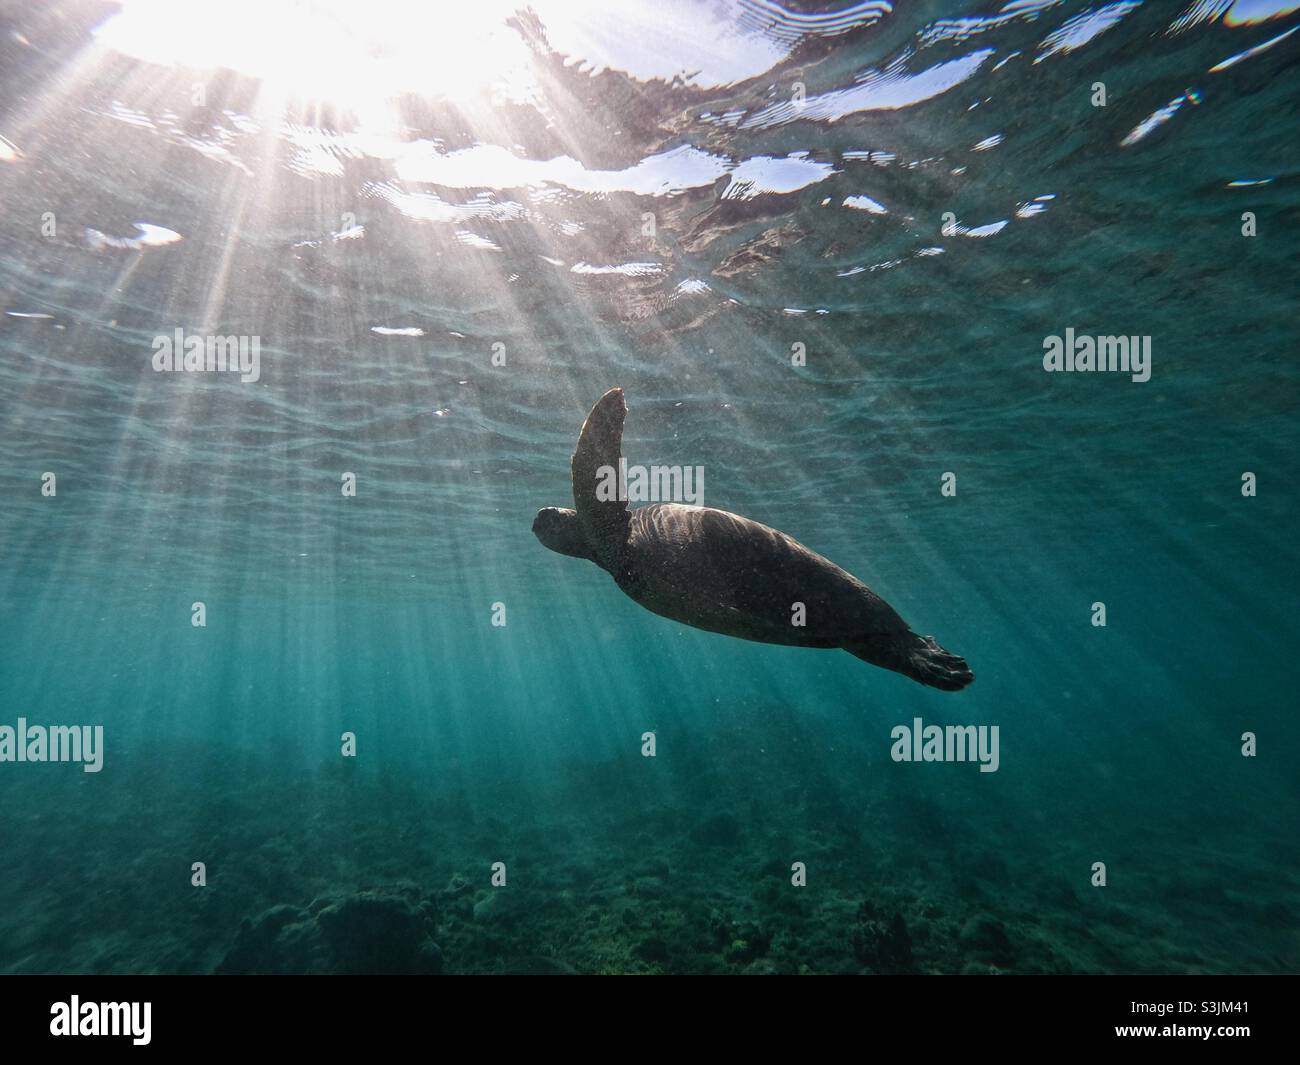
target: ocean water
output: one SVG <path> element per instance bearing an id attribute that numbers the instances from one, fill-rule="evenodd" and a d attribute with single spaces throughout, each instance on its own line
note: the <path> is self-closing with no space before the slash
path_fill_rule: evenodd
<path id="1" fill-rule="evenodd" d="M 394 3 L 135 3 L 0 5 L 0 726 L 102 725 L 101 764 L 0 760 L 0 972 L 891 973 L 1284 972 L 1300 967 L 1296 659 L 1300 149 L 1295 5 L 1264 2 L 719 3 L 477 4 L 461 13 Z M 612 386 L 626 389 L 628 461 L 704 467 L 705 503 L 778 527 L 859 576 L 922 632 L 967 658 L 978 679 L 958 694 L 929 689 L 840 652 L 751 644 L 649 614 L 592 564 L 546 551 L 530 532 L 538 508 L 573 505 L 568 462 L 586 411 Z M 917 722 L 998 729 L 997 771 L 970 761 L 897 761 L 894 729 Z M 1046 371 L 1046 338 L 1148 337 L 1146 373 Z M 255 373 L 156 371 L 155 356 L 177 333 L 257 344 Z"/>

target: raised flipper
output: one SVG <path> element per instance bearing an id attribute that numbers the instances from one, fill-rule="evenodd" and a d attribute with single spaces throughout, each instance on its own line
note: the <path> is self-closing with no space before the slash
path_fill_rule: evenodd
<path id="1" fill-rule="evenodd" d="M 583 426 L 571 463 L 571 472 L 575 509 L 587 539 L 600 565 L 611 572 L 616 572 L 627 542 L 630 520 L 626 500 L 617 498 L 617 492 L 610 492 L 608 499 L 598 498 L 597 485 L 609 486 L 611 479 L 598 473 L 603 467 L 613 471 L 615 487 L 621 454 L 623 426 L 627 411 L 623 389 L 616 387 L 604 394 L 592 409 Z"/>

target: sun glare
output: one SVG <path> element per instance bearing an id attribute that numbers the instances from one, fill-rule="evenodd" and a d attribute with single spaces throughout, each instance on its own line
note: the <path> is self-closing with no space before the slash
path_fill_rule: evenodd
<path id="1" fill-rule="evenodd" d="M 279 104 L 327 102 L 364 116 L 401 94 L 458 100 L 489 92 L 514 97 L 528 91 L 520 76 L 529 69 L 531 56 L 519 35 L 505 21 L 518 5 L 504 0 L 478 0 L 472 5 L 417 5 L 404 0 L 123 0 L 122 8 L 95 31 L 100 45 L 150 63 L 202 73 L 225 68 L 260 81 L 265 101 Z"/>

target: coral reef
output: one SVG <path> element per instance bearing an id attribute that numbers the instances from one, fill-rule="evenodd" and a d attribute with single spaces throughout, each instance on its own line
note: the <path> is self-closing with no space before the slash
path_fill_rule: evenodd
<path id="1" fill-rule="evenodd" d="M 1266 836 L 1232 854 L 1175 835 L 1163 844 L 1150 832 L 1110 846 L 1125 879 L 1121 888 L 1093 889 L 1073 839 L 1089 830 L 1058 817 L 1036 841 L 992 815 L 961 821 L 963 797 L 901 792 L 897 781 L 790 760 L 768 763 L 758 791 L 746 769 L 759 747 L 794 749 L 789 720 L 772 713 L 758 738 L 754 723 L 710 735 L 714 749 L 677 751 L 677 774 L 656 787 L 614 785 L 642 766 L 600 763 L 549 784 L 544 804 L 526 789 L 495 791 L 489 801 L 464 790 L 324 768 L 314 773 L 194 747 L 170 750 L 166 760 L 133 764 L 91 786 L 76 773 L 0 779 L 7 875 L 0 883 L 0 912 L 7 914 L 0 969 L 7 972 L 616 973 L 852 974 L 1287 971 L 1300 966 L 1300 945 L 1284 932 L 1295 884 L 1267 893 L 1249 872 L 1276 850 Z M 61 810 L 60 847 L 51 849 L 44 816 Z M 1207 891 L 1211 881 L 1257 885 L 1251 891 Z M 206 862 L 206 886 L 189 882 L 193 860 Z M 498 861 L 509 871 L 505 886 L 494 886 L 492 868 Z M 1168 868 L 1201 870 L 1170 882 Z M 198 766 L 191 774 L 169 772 L 168 765 Z"/>

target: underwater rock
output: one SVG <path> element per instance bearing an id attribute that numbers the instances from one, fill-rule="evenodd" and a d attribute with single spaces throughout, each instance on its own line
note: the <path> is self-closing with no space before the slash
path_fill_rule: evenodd
<path id="1" fill-rule="evenodd" d="M 234 944 L 216 968 L 217 973 L 285 974 L 318 971 L 326 959 L 327 953 L 312 915 L 307 909 L 289 905 L 277 905 L 266 911 L 254 920 L 244 919 Z"/>
<path id="2" fill-rule="evenodd" d="M 413 907 L 406 899 L 364 891 L 321 910 L 317 920 L 336 957 L 339 973 L 438 973 L 442 966 L 441 953 L 429 938 L 434 929 L 434 919 L 429 909 Z"/>
<path id="3" fill-rule="evenodd" d="M 981 913 L 974 916 L 968 920 L 959 935 L 959 943 L 966 950 L 986 957 L 1000 964 L 1005 964 L 1012 959 L 1014 952 L 1011 942 L 1002 924 L 990 915 Z"/>
<path id="4" fill-rule="evenodd" d="M 442 952 L 432 938 L 435 921 L 434 907 L 427 899 L 414 904 L 407 896 L 379 891 L 364 891 L 340 898 L 315 900 L 309 908 L 284 905 L 274 906 L 254 920 L 244 920 L 233 946 L 215 969 L 219 973 L 436 974 L 443 970 Z"/>
<path id="5" fill-rule="evenodd" d="M 432 939 L 427 939 L 417 948 L 415 972 L 419 974 L 434 975 L 442 974 L 443 969 L 443 957 L 441 949 Z"/>
<path id="6" fill-rule="evenodd" d="M 852 931 L 850 939 L 854 954 L 858 961 L 876 973 L 892 974 L 914 971 L 911 938 L 905 921 L 900 912 L 895 912 L 889 921 L 884 921 L 870 902 L 863 901 L 858 913 L 859 923 Z"/>

